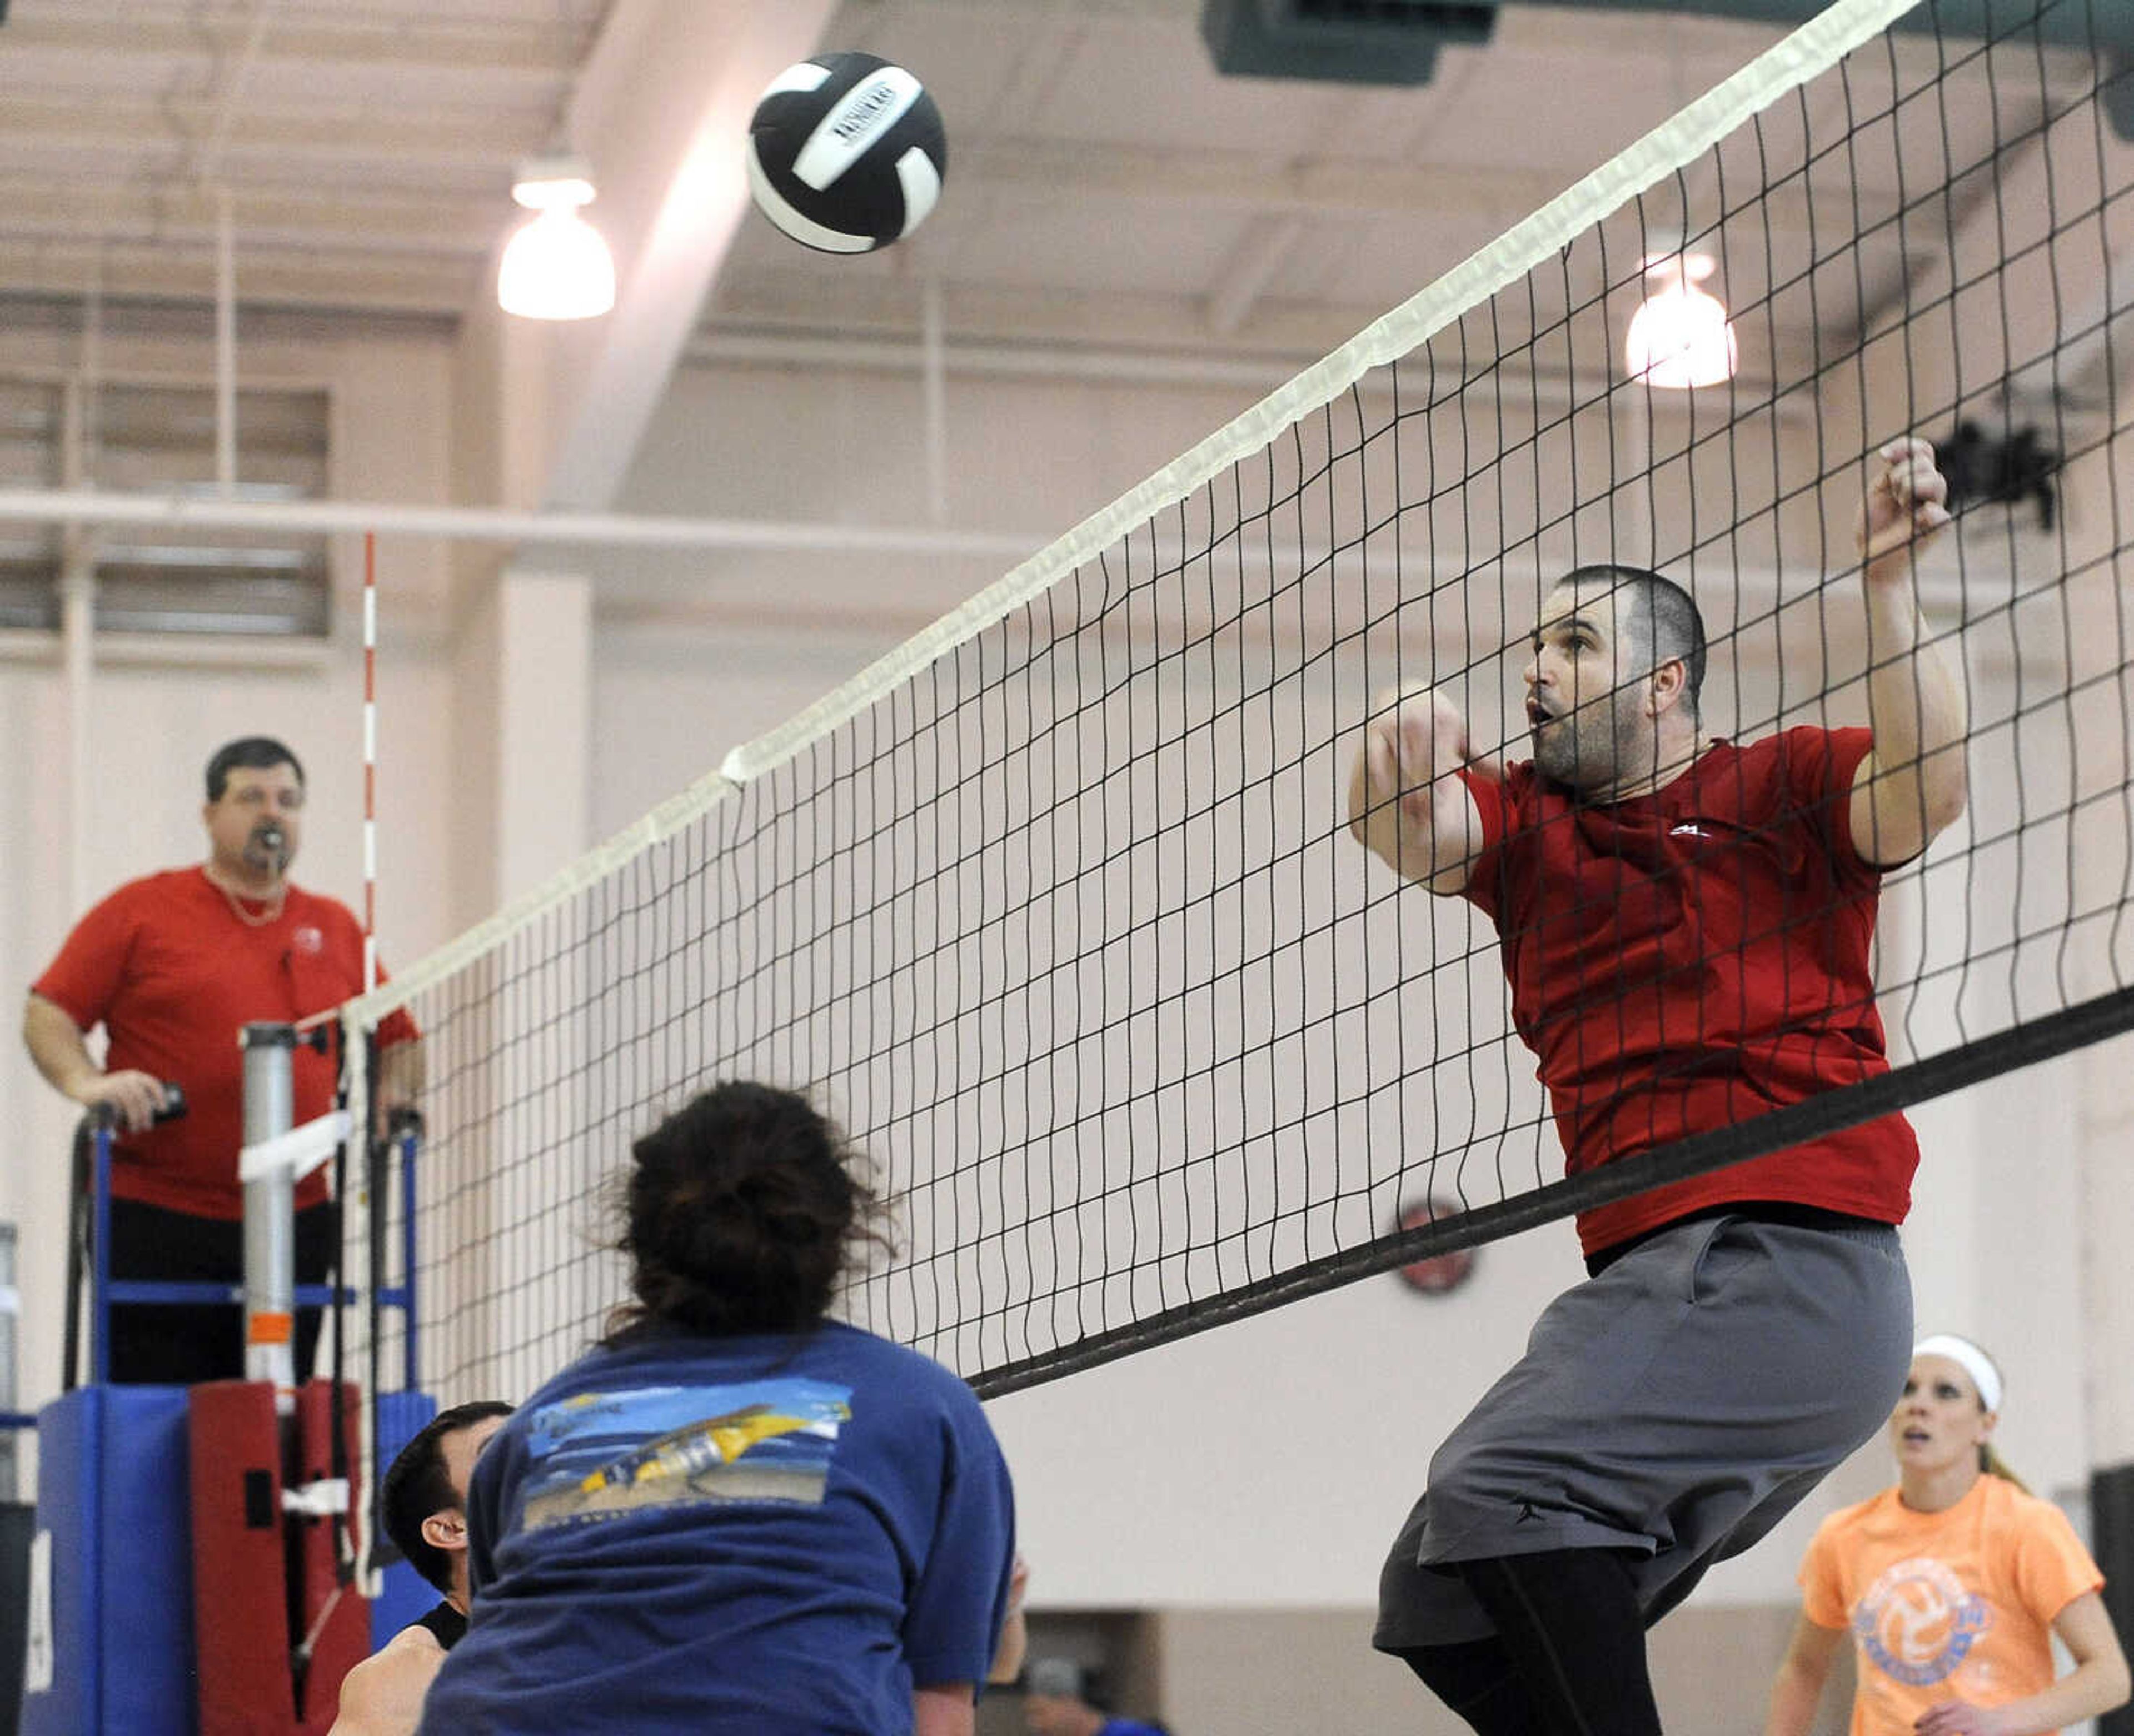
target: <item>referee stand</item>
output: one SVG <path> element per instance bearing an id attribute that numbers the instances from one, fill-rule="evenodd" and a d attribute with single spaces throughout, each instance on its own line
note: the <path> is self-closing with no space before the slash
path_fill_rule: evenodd
<path id="1" fill-rule="evenodd" d="M 297 1181 L 342 1144 L 345 1116 L 292 1128 L 291 1057 L 299 1034 L 287 1024 L 244 1027 L 244 1282 L 117 1281 L 109 1270 L 113 1116 L 102 1105 L 83 1120 L 75 1141 L 63 1395 L 37 1415 L 39 1478 L 34 1532 L 29 1549 L 20 1722 L 21 1736 L 326 1736 L 345 1671 L 433 1599 L 410 1567 L 396 1562 L 375 1604 L 361 1594 L 352 1542 L 360 1392 L 353 1383 L 294 1380 L 293 1328 L 297 1306 L 338 1308 L 352 1296 L 346 1286 L 294 1285 L 293 1198 Z M 243 1304 L 246 1377 L 186 1386 L 114 1385 L 109 1380 L 111 1306 L 203 1304 Z M 404 1440 L 434 1408 L 414 1392 L 411 1333 L 408 1390 L 394 1396 L 380 1426 Z M 395 1127 L 403 1184 L 412 1198 L 417 1126 Z M 87 1282 L 89 1381 L 80 1386 L 81 1290 Z M 407 1307 L 407 1290 L 378 1302 Z M 184 1112 L 176 1091 L 166 1116 Z"/>
<path id="2" fill-rule="evenodd" d="M 36 1417 L 17 1411 L 18 1322 L 20 1309 L 15 1256 L 17 1234 L 12 1224 L 0 1222 L 0 1736 L 16 1736 L 27 1630 L 27 1574 L 35 1510 L 18 1497 L 18 1443 L 22 1435 L 35 1429 Z"/>

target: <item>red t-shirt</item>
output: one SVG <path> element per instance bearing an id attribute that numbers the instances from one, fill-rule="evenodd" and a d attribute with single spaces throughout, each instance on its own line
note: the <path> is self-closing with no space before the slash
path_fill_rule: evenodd
<path id="1" fill-rule="evenodd" d="M 102 1022 L 108 1033 L 107 1071 L 137 1069 L 182 1087 L 188 1112 L 144 1133 L 120 1135 L 114 1150 L 113 1194 L 205 1218 L 242 1218 L 236 1157 L 243 1142 L 241 1026 L 249 1022 L 299 1020 L 331 1009 L 362 991 L 362 933 L 353 914 L 339 902 L 290 886 L 277 919 L 256 925 L 241 920 L 228 896 L 197 866 L 153 875 L 123 885 L 84 916 L 34 988 L 86 1031 Z M 298 1125 L 331 1111 L 336 1092 L 337 1061 L 299 1044 L 292 1054 L 293 1116 Z M 393 1013 L 379 1029 L 384 1047 L 413 1039 L 417 1030 L 404 1011 Z M 323 1169 L 298 1184 L 299 1208 L 327 1197 Z"/>
<path id="2" fill-rule="evenodd" d="M 1743 747 L 1720 741 L 1657 794 L 1605 805 L 1583 805 L 1522 762 L 1498 783 L 1463 773 L 1481 817 L 1484 846 L 1470 870 L 1465 894 L 1497 923 L 1518 1033 L 1536 1054 L 1572 1175 L 1622 1156 L 1739 1121 L 1888 1070 L 1869 961 L 1880 874 L 1852 848 L 1847 807 L 1853 774 L 1872 745 L 1867 730 L 1797 728 Z M 1917 1141 L 1903 1116 L 1895 1115 L 1581 1213 L 1578 1231 L 1588 1256 L 1702 1208 L 1735 1200 L 1784 1201 L 1898 1223 L 1907 1213 Z"/>

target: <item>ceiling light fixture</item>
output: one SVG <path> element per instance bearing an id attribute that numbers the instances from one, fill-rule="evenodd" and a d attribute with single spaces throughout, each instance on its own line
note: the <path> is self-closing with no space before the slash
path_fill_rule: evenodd
<path id="1" fill-rule="evenodd" d="M 497 284 L 498 302 L 505 312 L 528 318 L 563 321 L 594 317 L 611 311 L 616 297 L 614 260 L 603 238 L 579 213 L 596 195 L 587 164 L 575 156 L 553 155 L 530 159 L 521 165 L 512 193 L 518 203 L 538 213 L 511 237 L 504 251 Z"/>
<path id="2" fill-rule="evenodd" d="M 1676 252 L 1645 257 L 1648 297 L 1629 322 L 1625 344 L 1625 360 L 1629 377 L 1658 388 L 1680 389 L 1722 383 L 1733 375 L 1738 363 L 1738 343 L 1726 306 L 1719 298 L 1693 286 L 1713 274 L 1716 263 L 1707 253 Z"/>

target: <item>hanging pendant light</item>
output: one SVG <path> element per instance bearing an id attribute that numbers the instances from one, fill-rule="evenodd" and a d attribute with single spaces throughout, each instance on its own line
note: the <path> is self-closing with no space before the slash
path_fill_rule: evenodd
<path id="1" fill-rule="evenodd" d="M 1716 264 L 1708 254 L 1675 253 L 1646 258 L 1647 298 L 1631 319 L 1625 340 L 1625 363 L 1630 378 L 1658 388 L 1683 389 L 1722 383 L 1732 376 L 1738 364 L 1738 343 L 1725 305 L 1717 297 L 1694 287 L 1713 273 Z"/>
<path id="2" fill-rule="evenodd" d="M 498 304 L 508 313 L 527 318 L 562 321 L 593 317 L 610 311 L 616 299 L 616 272 L 612 257 L 602 236 L 579 213 L 596 196 L 588 167 L 582 158 L 549 155 L 523 164 L 512 192 L 515 201 L 538 214 L 511 236 L 501 258 L 497 286 Z"/>

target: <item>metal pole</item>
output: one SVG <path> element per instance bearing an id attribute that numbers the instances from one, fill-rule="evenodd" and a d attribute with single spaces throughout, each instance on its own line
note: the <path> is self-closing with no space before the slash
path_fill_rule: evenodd
<path id="1" fill-rule="evenodd" d="M 90 1300 L 91 1327 L 91 1381 L 99 1386 L 109 1384 L 111 1198 L 110 1185 L 114 1133 L 108 1121 L 100 1119 L 94 1132 L 91 1184 L 93 1188 L 92 1223 L 93 1286 Z"/>
<path id="2" fill-rule="evenodd" d="M 293 1174 L 286 1165 L 244 1184 L 245 1379 L 274 1383 L 278 1409 L 293 1410 L 295 1382 L 293 1349 L 295 1304 Z M 285 1023 L 250 1023 L 244 1026 L 239 1041 L 244 1053 L 244 1140 L 249 1146 L 288 1132 L 293 1124 L 292 1056 L 297 1037 L 293 1025 Z"/>
<path id="3" fill-rule="evenodd" d="M 417 1298 L 417 1198 L 418 1134 L 411 1125 L 403 1133 L 399 1145 L 403 1230 L 403 1311 L 404 1353 L 403 1386 L 408 1391 L 420 1391 Z"/>
<path id="4" fill-rule="evenodd" d="M 236 412 L 235 302 L 233 228 L 230 194 L 225 186 L 216 189 L 217 213 L 216 364 L 216 478 L 218 491 L 225 499 L 234 494 L 236 479 Z"/>
<path id="5" fill-rule="evenodd" d="M 22 1415 L 14 1409 L 17 1401 L 17 1324 L 20 1310 L 15 1265 L 16 1231 L 12 1224 L 0 1224 L 0 1419 L 13 1420 Z M 17 1448 L 12 1420 L 0 1420 L 0 1502 L 12 1502 L 17 1497 Z"/>
<path id="6" fill-rule="evenodd" d="M 929 277 L 922 291 L 922 332 L 924 414 L 928 486 L 927 499 L 929 523 L 936 526 L 945 524 L 948 515 L 948 473 L 946 388 L 945 325 L 942 291 L 939 277 Z"/>
<path id="7" fill-rule="evenodd" d="M 85 910 L 90 900 L 87 866 L 90 843 L 91 745 L 97 719 L 90 695 L 94 671 L 98 533 L 91 528 L 70 523 L 63 525 L 60 622 L 67 718 L 69 910 Z M 96 383 L 90 363 L 96 348 L 99 301 L 93 292 L 88 301 L 91 320 L 84 340 L 84 367 L 66 381 L 64 398 L 63 476 L 69 489 L 83 488 L 90 476 L 89 427 L 94 416 Z"/>

